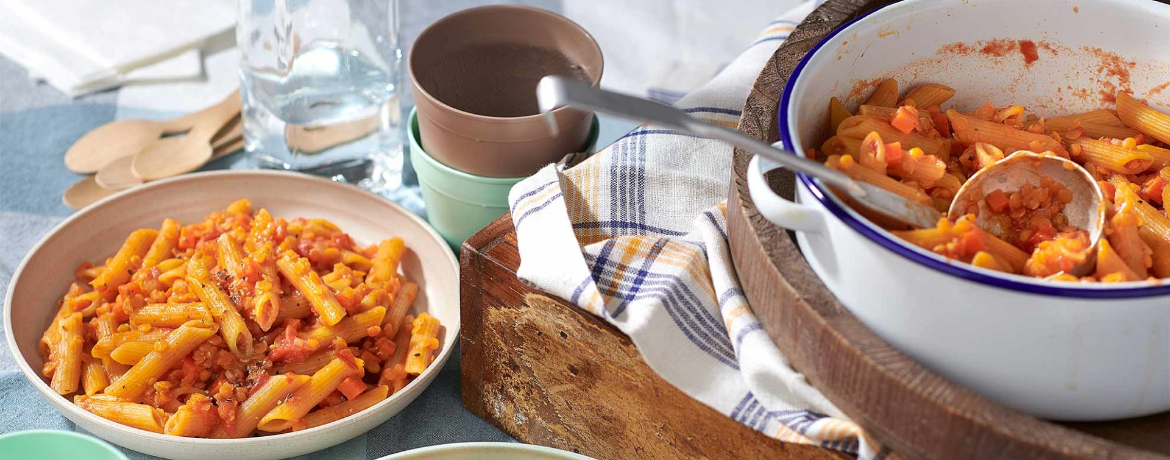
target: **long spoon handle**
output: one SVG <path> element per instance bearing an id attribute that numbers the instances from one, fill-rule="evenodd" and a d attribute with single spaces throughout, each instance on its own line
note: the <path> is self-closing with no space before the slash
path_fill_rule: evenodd
<path id="1" fill-rule="evenodd" d="M 176 120 L 181 120 L 189 118 L 195 119 L 188 135 L 193 141 L 202 140 L 209 143 L 218 132 L 236 116 L 240 113 L 241 105 L 240 89 L 237 89 L 220 102 L 200 111 Z"/>
<path id="2" fill-rule="evenodd" d="M 816 162 L 767 144 L 734 130 L 696 119 L 679 109 L 648 100 L 603 90 L 561 76 L 549 76 L 542 79 L 537 88 L 542 113 L 556 108 L 544 104 L 561 102 L 561 106 L 570 103 L 574 106 L 640 121 L 649 121 L 671 128 L 701 136 L 726 142 L 780 164 L 792 170 L 816 177 L 857 197 L 865 197 L 868 191 L 846 175 Z"/>

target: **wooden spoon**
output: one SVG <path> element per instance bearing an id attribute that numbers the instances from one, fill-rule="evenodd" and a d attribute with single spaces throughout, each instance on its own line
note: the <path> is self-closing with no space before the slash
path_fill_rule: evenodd
<path id="1" fill-rule="evenodd" d="M 127 119 L 115 121 L 99 127 L 87 133 L 74 143 L 65 154 L 64 163 L 69 170 L 78 173 L 94 173 L 117 158 L 135 154 L 154 141 L 166 134 L 175 134 L 185 132 L 193 128 L 204 115 L 204 113 L 239 97 L 238 90 L 224 101 L 206 109 L 180 117 L 168 120 Z"/>
<path id="2" fill-rule="evenodd" d="M 119 192 L 116 190 L 112 190 L 103 188 L 96 183 L 95 176 L 88 176 L 69 187 L 64 193 L 62 199 L 65 205 L 74 210 L 79 210 L 101 199 L 112 195 Z"/>
<path id="3" fill-rule="evenodd" d="M 957 191 L 948 212 L 948 217 L 953 221 L 965 214 L 973 206 L 978 208 L 975 224 L 984 229 L 992 229 L 997 226 L 991 217 L 994 213 L 990 211 L 984 198 L 995 190 L 1011 193 L 1020 190 L 1026 183 L 1036 187 L 1040 185 L 1042 178 L 1050 178 L 1072 191 L 1072 201 L 1065 205 L 1062 212 L 1068 219 L 1069 225 L 1087 231 L 1089 235 L 1089 250 L 1093 251 L 1101 237 L 1105 226 L 1106 215 L 1104 194 L 1088 171 L 1073 161 L 1047 153 L 1037 153 L 1029 151 L 1017 151 L 1005 158 L 973 174 Z M 1080 276 L 1087 273 L 1093 259 L 1089 257 L 1083 265 L 1075 268 L 1073 274 Z"/>
<path id="4" fill-rule="evenodd" d="M 222 103 L 201 112 L 201 118 L 186 136 L 159 139 L 153 142 L 134 155 L 132 162 L 132 170 L 134 175 L 144 180 L 152 180 L 177 175 L 197 169 L 208 161 L 214 152 L 210 143 L 217 133 L 239 113 L 241 103 L 238 89 Z"/>
<path id="5" fill-rule="evenodd" d="M 133 156 L 126 156 L 117 159 L 98 170 L 94 177 L 96 184 L 105 189 L 116 191 L 126 189 L 145 182 L 133 174 L 131 167 Z"/>
<path id="6" fill-rule="evenodd" d="M 132 167 L 134 155 L 118 158 L 98 170 L 94 178 L 95 182 L 103 188 L 111 190 L 121 190 L 141 184 L 146 181 L 134 175 Z M 216 157 L 221 148 L 242 143 L 242 126 L 239 114 L 237 114 L 227 126 L 221 128 L 212 142 L 213 155 L 212 159 Z M 227 152 L 236 151 L 237 147 Z"/>

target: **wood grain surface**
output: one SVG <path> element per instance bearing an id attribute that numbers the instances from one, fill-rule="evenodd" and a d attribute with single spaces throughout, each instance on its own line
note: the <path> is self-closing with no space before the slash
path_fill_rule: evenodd
<path id="1" fill-rule="evenodd" d="M 465 242 L 461 255 L 461 354 L 463 402 L 469 410 L 522 441 L 572 451 L 600 459 L 706 459 L 842 460 L 849 456 L 816 446 L 784 443 L 742 425 L 695 400 L 661 379 L 647 366 L 629 338 L 602 321 L 566 303 L 523 285 L 516 277 L 519 258 L 510 216 L 505 215 Z"/>
<path id="2" fill-rule="evenodd" d="M 729 229 L 735 265 L 748 298 L 767 331 L 793 365 L 841 409 L 874 436 L 904 456 L 916 459 L 1170 459 L 1170 413 L 1111 423 L 1056 424 L 1034 418 L 990 402 L 920 366 L 881 340 L 837 302 L 804 260 L 789 233 L 760 217 L 748 194 L 745 175 L 750 154 L 736 150 L 728 203 Z M 855 15 L 889 2 L 856 0 L 829 0 L 800 25 L 764 68 L 745 107 L 739 130 L 771 143 L 778 140 L 776 113 L 783 86 L 800 58 L 825 34 Z M 775 191 L 791 199 L 794 182 L 792 174 L 781 171 L 768 177 Z"/>

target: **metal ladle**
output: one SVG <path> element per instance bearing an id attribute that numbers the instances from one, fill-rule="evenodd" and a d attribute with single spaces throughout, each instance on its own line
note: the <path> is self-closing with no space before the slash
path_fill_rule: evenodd
<path id="1" fill-rule="evenodd" d="M 856 203 L 890 218 L 917 228 L 933 228 L 942 214 L 934 208 L 905 198 L 870 184 L 854 180 L 843 173 L 788 151 L 780 149 L 728 128 L 694 118 L 678 109 L 652 101 L 599 89 L 562 76 L 546 76 L 537 85 L 537 98 L 541 112 L 547 113 L 560 106 L 573 106 L 640 121 L 647 121 L 699 136 L 723 141 L 776 162 L 792 170 L 813 176 L 849 195 Z M 1069 188 L 1074 199 L 1063 208 L 1070 224 L 1089 232 L 1090 248 L 1095 247 L 1102 234 L 1105 217 L 1104 197 L 1097 183 L 1079 164 L 1056 156 L 1020 151 L 974 174 L 956 193 L 949 215 L 953 219 L 959 217 L 971 202 L 977 203 L 993 190 L 1016 191 L 1025 183 L 1040 185 L 1040 177 L 1047 176 Z M 981 212 L 977 222 L 982 227 L 989 212 Z"/>

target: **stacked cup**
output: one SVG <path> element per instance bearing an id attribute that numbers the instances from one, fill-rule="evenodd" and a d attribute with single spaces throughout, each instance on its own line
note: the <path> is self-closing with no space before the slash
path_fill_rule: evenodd
<path id="1" fill-rule="evenodd" d="M 536 85 L 544 75 L 564 75 L 596 86 L 602 77 L 603 61 L 599 46 L 583 28 L 563 17 L 539 9 L 511 6 L 488 6 L 461 11 L 439 20 L 422 32 L 412 47 L 408 61 L 416 110 L 410 114 L 409 127 L 411 161 L 416 169 L 431 225 L 453 246 L 459 246 L 463 240 L 508 211 L 507 194 L 513 185 L 550 163 L 556 163 L 571 154 L 590 151 L 597 139 L 598 127 L 595 114 L 565 107 L 542 116 L 536 102 Z"/>

